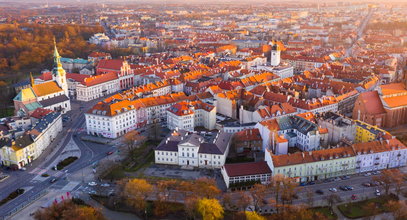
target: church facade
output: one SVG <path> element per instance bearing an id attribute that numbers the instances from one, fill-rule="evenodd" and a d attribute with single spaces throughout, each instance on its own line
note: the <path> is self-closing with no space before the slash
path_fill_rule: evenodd
<path id="1" fill-rule="evenodd" d="M 68 93 L 68 87 L 65 70 L 62 67 L 61 60 L 61 56 L 59 55 L 55 42 L 54 57 L 54 64 L 52 72 L 52 80 L 39 84 L 35 84 L 33 77 L 31 75 L 31 82 L 30 86 L 21 90 L 13 100 L 15 108 L 15 114 L 23 116 L 24 115 L 29 115 L 38 108 L 43 108 L 48 109 L 59 112 L 63 114 L 71 110 L 70 100 Z"/>

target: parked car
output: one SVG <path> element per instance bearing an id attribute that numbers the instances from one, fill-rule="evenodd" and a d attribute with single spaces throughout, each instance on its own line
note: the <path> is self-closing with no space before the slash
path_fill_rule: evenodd
<path id="1" fill-rule="evenodd" d="M 366 187 L 370 187 L 372 185 L 370 183 L 366 182 L 362 184 L 362 185 Z"/>
<path id="2" fill-rule="evenodd" d="M 350 186 L 345 186 L 347 189 L 348 190 L 350 191 L 354 189 L 354 187 Z"/>
<path id="3" fill-rule="evenodd" d="M 100 185 L 103 187 L 110 187 L 110 184 L 106 183 Z"/>
<path id="4" fill-rule="evenodd" d="M 54 178 L 50 180 L 50 183 L 53 183 L 57 181 L 57 180 L 58 179 Z"/>
<path id="5" fill-rule="evenodd" d="M 329 191 L 332 192 L 337 192 L 337 189 L 335 188 L 329 188 Z"/>
<path id="6" fill-rule="evenodd" d="M 371 176 L 371 173 L 369 172 L 364 174 L 365 177 L 370 176 Z"/>
<path id="7" fill-rule="evenodd" d="M 22 171 L 26 171 L 26 168 L 25 167 L 21 167 L 20 170 Z"/>
<path id="8" fill-rule="evenodd" d="M 96 186 L 98 184 L 94 182 L 89 182 L 88 185 L 91 186 Z"/>
<path id="9" fill-rule="evenodd" d="M 348 188 L 345 186 L 340 186 L 339 189 L 343 191 L 348 191 Z"/>
<path id="10" fill-rule="evenodd" d="M 323 191 L 319 189 L 320 190 L 316 190 L 315 192 L 320 195 L 323 195 L 325 193 Z"/>
<path id="11" fill-rule="evenodd" d="M 314 185 L 315 183 L 316 182 L 312 181 L 307 184 L 309 185 Z"/>
<path id="12" fill-rule="evenodd" d="M 379 190 L 377 188 L 375 191 L 375 195 L 378 196 L 382 195 L 381 194 Z"/>
<path id="13" fill-rule="evenodd" d="M 302 182 L 301 181 L 300 186 L 306 186 L 308 184 L 306 182 Z"/>
<path id="14" fill-rule="evenodd" d="M 357 197 L 354 193 L 351 197 L 352 200 L 356 200 L 357 198 Z"/>

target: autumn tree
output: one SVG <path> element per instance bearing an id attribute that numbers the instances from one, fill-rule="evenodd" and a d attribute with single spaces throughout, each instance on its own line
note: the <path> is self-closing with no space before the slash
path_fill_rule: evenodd
<path id="1" fill-rule="evenodd" d="M 394 183 L 395 176 L 392 170 L 383 170 L 379 176 L 377 176 L 373 177 L 373 180 L 383 183 L 382 186 L 382 187 L 384 190 L 386 195 L 388 195 L 391 187 Z"/>
<path id="2" fill-rule="evenodd" d="M 34 219 L 39 220 L 103 220 L 105 219 L 99 210 L 89 206 L 79 205 L 75 204 L 72 200 L 67 200 L 62 202 L 53 204 L 49 207 L 43 209 L 39 209 L 34 215 Z"/>
<path id="3" fill-rule="evenodd" d="M 266 220 L 266 218 L 253 211 L 245 211 L 246 220 Z"/>
<path id="4" fill-rule="evenodd" d="M 249 191 L 250 194 L 252 198 L 253 204 L 254 206 L 256 211 L 258 211 L 260 207 L 260 204 L 265 198 L 267 190 L 267 188 L 265 185 L 261 184 L 255 184 Z"/>
<path id="5" fill-rule="evenodd" d="M 385 205 L 385 209 L 390 212 L 393 216 L 395 220 L 402 220 L 407 219 L 407 205 L 406 201 L 402 200 L 397 201 L 393 200 L 389 200 Z"/>
<path id="6" fill-rule="evenodd" d="M 365 207 L 364 205 L 363 209 L 368 216 L 366 217 L 370 220 L 374 220 L 375 218 L 375 214 L 376 216 L 379 212 L 377 205 L 373 202 L 368 203 Z"/>
<path id="7" fill-rule="evenodd" d="M 127 182 L 124 188 L 124 195 L 127 200 L 127 202 L 130 206 L 134 207 L 137 211 L 141 212 L 145 210 L 148 196 L 153 192 L 153 186 L 144 179 L 139 179 L 135 178 Z"/>
<path id="8" fill-rule="evenodd" d="M 193 196 L 189 196 L 184 199 L 184 209 L 187 216 L 187 217 L 194 218 L 195 216 L 195 212 L 197 205 L 197 198 Z"/>
<path id="9" fill-rule="evenodd" d="M 146 141 L 146 137 L 140 134 L 138 131 L 134 130 L 123 135 L 122 143 L 127 147 L 127 153 L 129 153 L 138 145 Z"/>
<path id="10" fill-rule="evenodd" d="M 236 196 L 235 201 L 234 199 L 235 204 L 238 208 L 239 210 L 243 210 L 243 211 L 247 209 L 247 208 L 251 203 L 251 197 L 243 191 L 239 191 Z"/>
<path id="11" fill-rule="evenodd" d="M 197 209 L 198 213 L 202 216 L 203 219 L 208 220 L 212 220 L 223 219 L 223 216 L 224 212 L 223 207 L 222 207 L 217 199 L 210 199 L 204 198 L 197 201 Z"/>
<path id="12" fill-rule="evenodd" d="M 324 197 L 327 202 L 329 207 L 331 211 L 333 210 L 333 206 L 338 202 L 341 201 L 340 197 L 336 194 L 334 193 L 332 193 Z"/>
<path id="13" fill-rule="evenodd" d="M 99 179 L 104 179 L 109 172 L 110 172 L 118 166 L 120 165 L 116 162 L 108 158 L 107 158 L 100 160 L 96 167 L 96 171 L 95 176 Z M 112 182 L 112 179 L 111 180 Z"/>
<path id="14" fill-rule="evenodd" d="M 215 179 L 207 178 L 208 177 L 203 177 L 194 181 L 192 185 L 192 192 L 199 198 L 214 198 L 221 193 L 220 189 L 216 186 L 216 182 Z"/>
<path id="15" fill-rule="evenodd" d="M 314 192 L 311 190 L 307 188 L 306 193 L 307 204 L 309 207 L 313 207 L 314 201 Z"/>

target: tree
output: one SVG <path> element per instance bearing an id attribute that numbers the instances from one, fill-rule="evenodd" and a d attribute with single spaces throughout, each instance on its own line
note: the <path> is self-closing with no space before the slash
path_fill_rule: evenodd
<path id="1" fill-rule="evenodd" d="M 223 217 L 224 212 L 223 207 L 222 207 L 217 199 L 210 199 L 204 198 L 197 201 L 197 209 L 198 213 L 202 216 L 203 219 L 207 220 L 211 220 L 222 219 Z"/>
<path id="2" fill-rule="evenodd" d="M 245 211 L 246 220 L 266 220 L 266 218 L 253 211 Z"/>
<path id="3" fill-rule="evenodd" d="M 217 186 L 216 185 L 216 181 L 213 179 L 205 177 L 203 177 L 194 181 L 192 185 L 192 193 L 193 193 L 199 198 L 214 198 L 221 193 L 221 192 Z"/>
<path id="4" fill-rule="evenodd" d="M 267 189 L 267 188 L 265 185 L 261 184 L 255 184 L 249 191 L 249 192 L 251 195 L 253 202 L 253 204 L 257 212 L 260 207 L 259 206 L 262 200 L 264 200 L 266 195 Z"/>
<path id="5" fill-rule="evenodd" d="M 251 197 L 244 192 L 243 191 L 239 191 L 235 200 L 236 204 L 235 205 L 239 208 L 237 209 L 245 211 L 247 208 L 251 203 Z"/>
<path id="6" fill-rule="evenodd" d="M 385 205 L 385 209 L 390 212 L 393 216 L 395 220 L 402 220 L 407 219 L 407 206 L 406 201 L 402 200 L 397 201 L 393 200 L 389 200 Z"/>
<path id="7" fill-rule="evenodd" d="M 314 201 L 314 192 L 311 190 L 307 188 L 306 192 L 307 204 L 309 207 L 313 207 Z"/>
<path id="8" fill-rule="evenodd" d="M 328 204 L 328 207 L 329 205 L 331 211 L 333 210 L 333 206 L 338 202 L 340 201 L 340 197 L 336 194 L 332 193 L 324 197 Z"/>
<path id="9" fill-rule="evenodd" d="M 135 147 L 136 146 L 142 143 L 146 140 L 146 137 L 140 134 L 138 131 L 134 130 L 129 132 L 124 135 L 123 136 L 122 142 L 127 148 L 128 153 L 130 153 Z"/>
<path id="10" fill-rule="evenodd" d="M 139 179 L 135 178 L 137 179 L 133 179 L 126 183 L 125 187 L 123 192 L 128 204 L 133 207 L 138 211 L 141 212 L 145 210 L 146 206 L 146 201 L 148 197 L 153 191 L 153 186 L 150 184 L 144 179 Z"/>
<path id="11" fill-rule="evenodd" d="M 389 193 L 389 191 L 392 185 L 394 180 L 394 176 L 392 170 L 383 170 L 381 174 L 378 176 L 373 177 L 373 180 L 380 182 L 384 183 L 383 184 L 382 186 L 385 191 L 385 194 L 388 195 Z"/>
<path id="12" fill-rule="evenodd" d="M 187 216 L 191 218 L 194 218 L 195 216 L 195 212 L 197 205 L 197 201 L 196 197 L 190 196 L 191 197 L 186 197 L 184 200 L 184 208 Z"/>
<path id="13" fill-rule="evenodd" d="M 71 201 L 73 200 L 65 200 L 65 201 L 51 205 L 52 206 L 42 209 L 40 209 L 35 213 L 34 218 L 37 220 L 93 220 L 105 220 L 104 216 L 100 212 L 100 211 L 90 206 L 78 205 Z"/>
<path id="14" fill-rule="evenodd" d="M 99 179 L 104 179 L 109 172 L 110 172 L 118 166 L 120 165 L 118 163 L 107 158 L 104 159 L 102 159 L 98 164 L 96 168 L 96 171 L 95 176 Z"/>
<path id="15" fill-rule="evenodd" d="M 271 178 L 270 183 L 269 185 L 268 185 L 272 192 L 275 196 L 274 203 L 275 201 L 276 210 L 278 214 L 279 211 L 279 203 L 280 195 L 282 187 L 282 183 L 285 177 L 283 175 L 279 174 L 278 174 Z"/>
<path id="16" fill-rule="evenodd" d="M 379 213 L 379 211 L 377 205 L 373 202 L 368 203 L 365 207 L 364 205 L 363 209 L 368 216 L 366 217 L 370 220 L 374 220 L 375 219 L 375 215 Z"/>

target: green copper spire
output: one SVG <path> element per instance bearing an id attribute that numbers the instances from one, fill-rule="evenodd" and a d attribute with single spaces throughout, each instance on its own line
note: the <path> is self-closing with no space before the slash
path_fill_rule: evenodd
<path id="1" fill-rule="evenodd" d="M 62 65 L 60 61 L 61 56 L 59 55 L 58 50 L 56 44 L 55 37 L 54 39 L 54 67 L 62 67 Z"/>

